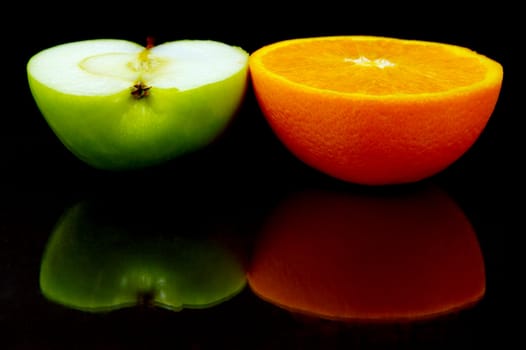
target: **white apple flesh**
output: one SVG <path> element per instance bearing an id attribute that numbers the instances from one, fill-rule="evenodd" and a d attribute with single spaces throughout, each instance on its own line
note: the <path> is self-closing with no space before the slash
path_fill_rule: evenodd
<path id="1" fill-rule="evenodd" d="M 59 45 L 42 51 L 31 57 L 27 65 L 28 82 L 35 102 L 51 128 L 68 149 L 79 158 L 94 167 L 105 169 L 129 169 L 155 165 L 204 147 L 217 138 L 229 124 L 242 103 L 247 85 L 248 53 L 241 48 L 210 40 L 182 40 L 144 47 L 129 41 L 113 39 L 94 39 Z"/>

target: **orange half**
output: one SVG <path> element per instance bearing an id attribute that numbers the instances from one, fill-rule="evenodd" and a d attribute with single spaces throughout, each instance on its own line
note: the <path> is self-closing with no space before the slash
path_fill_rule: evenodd
<path id="1" fill-rule="evenodd" d="M 503 73 L 501 64 L 470 49 L 449 44 L 373 36 L 331 36 L 287 40 L 267 45 L 251 53 L 249 65 L 253 89 L 262 112 L 276 135 L 291 152 L 305 163 L 329 175 L 346 181 L 373 185 L 415 182 L 440 172 L 457 160 L 473 145 L 482 132 L 495 108 L 501 88 Z"/>

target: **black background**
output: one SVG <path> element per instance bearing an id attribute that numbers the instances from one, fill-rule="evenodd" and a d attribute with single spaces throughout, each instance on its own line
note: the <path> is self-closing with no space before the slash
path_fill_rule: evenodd
<path id="1" fill-rule="evenodd" d="M 4 15 L 12 24 L 3 29 L 2 62 L 3 77 L 0 149 L 1 154 L 0 215 L 0 342 L 15 348 L 78 348 L 123 348 L 133 345 L 150 348 L 165 342 L 175 348 L 324 348 L 399 346 L 399 348 L 416 346 L 477 348 L 490 342 L 503 345 L 516 336 L 513 315 L 520 315 L 522 289 L 517 285 L 523 275 L 520 239 L 524 233 L 522 180 L 523 140 L 521 129 L 523 112 L 518 100 L 521 21 L 518 10 L 499 3 L 479 3 L 475 6 L 441 3 L 359 5 L 352 3 L 274 4 L 266 2 L 230 4 L 124 3 L 115 6 L 109 2 L 23 5 L 9 4 Z M 43 249 L 55 222 L 67 206 L 91 195 L 145 196 L 144 200 L 160 203 L 173 199 L 182 210 L 201 207 L 217 208 L 241 228 L 243 240 L 248 245 L 266 214 L 281 197 L 289 191 L 306 187 L 327 187 L 347 191 L 389 191 L 393 189 L 365 188 L 331 179 L 309 168 L 290 155 L 273 136 L 260 113 L 250 89 L 240 113 L 225 135 L 212 147 L 154 169 L 123 173 L 109 173 L 93 169 L 80 162 L 63 147 L 48 127 L 35 105 L 28 89 L 25 66 L 32 55 L 45 48 L 70 41 L 98 38 L 118 38 L 144 43 L 149 35 L 159 42 L 181 39 L 211 39 L 242 47 L 249 53 L 269 43 L 290 38 L 344 34 L 380 35 L 452 43 L 471 48 L 500 62 L 504 68 L 504 83 L 496 109 L 483 133 L 472 148 L 452 166 L 427 181 L 440 186 L 458 202 L 474 226 L 485 258 L 487 273 L 487 293 L 481 303 L 463 318 L 423 325 L 407 331 L 403 326 L 385 329 L 370 327 L 321 332 L 319 328 L 298 324 L 285 313 L 259 300 L 247 289 L 238 297 L 205 313 L 185 312 L 175 314 L 159 310 L 125 310 L 107 315 L 89 315 L 52 304 L 42 297 L 38 288 L 39 265 Z M 395 191 L 404 191 L 414 185 L 396 186 Z"/>

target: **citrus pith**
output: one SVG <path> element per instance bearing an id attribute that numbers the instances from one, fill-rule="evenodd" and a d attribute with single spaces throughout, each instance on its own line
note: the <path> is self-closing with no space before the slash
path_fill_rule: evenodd
<path id="1" fill-rule="evenodd" d="M 500 63 L 470 49 L 450 44 L 374 36 L 331 36 L 293 39 L 273 43 L 260 48 L 250 55 L 249 66 L 253 89 L 259 105 L 270 126 L 282 143 L 303 162 L 324 173 L 349 182 L 374 185 L 416 182 L 440 172 L 457 160 L 472 146 L 481 134 L 494 110 L 500 93 L 504 70 Z"/>

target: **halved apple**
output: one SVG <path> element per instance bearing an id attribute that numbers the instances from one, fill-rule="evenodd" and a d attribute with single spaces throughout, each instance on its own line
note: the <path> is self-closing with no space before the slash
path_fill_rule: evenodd
<path id="1" fill-rule="evenodd" d="M 31 57 L 27 65 L 29 87 L 38 107 L 51 128 L 66 147 L 79 158 L 94 167 L 104 169 L 130 169 L 156 165 L 207 146 L 221 134 L 232 120 L 241 105 L 247 87 L 248 53 L 241 48 L 210 40 L 182 40 L 162 43 L 156 47 L 150 40 L 145 47 L 127 40 L 109 39 L 94 39 L 63 44 L 43 50 Z"/>

